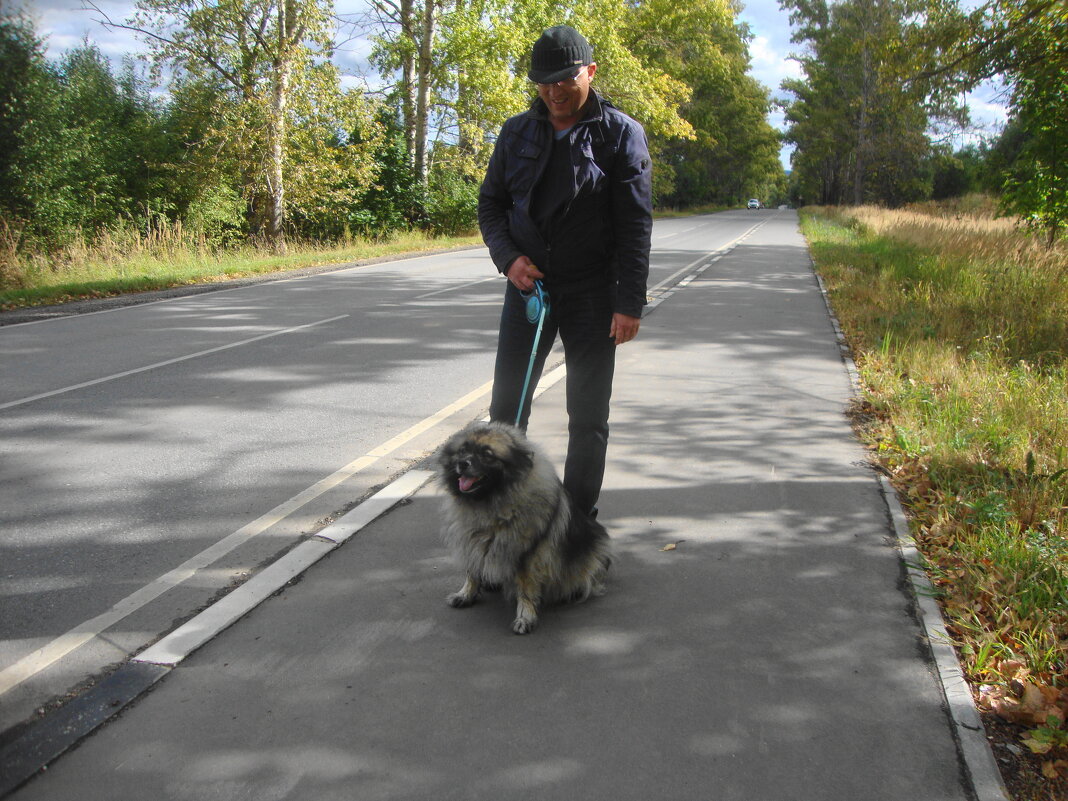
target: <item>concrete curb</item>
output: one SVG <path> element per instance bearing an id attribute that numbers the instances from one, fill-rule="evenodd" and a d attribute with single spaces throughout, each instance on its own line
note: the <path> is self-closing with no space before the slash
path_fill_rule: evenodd
<path id="1" fill-rule="evenodd" d="M 924 630 L 928 651 L 934 663 L 957 750 L 976 801 L 1011 801 L 986 735 L 985 730 L 958 659 L 951 643 L 940 608 L 935 600 L 935 589 L 924 569 L 922 558 L 909 531 L 908 522 L 896 490 L 884 475 L 878 473 L 877 478 L 888 516 L 906 571 L 910 589 L 916 604 L 918 618 Z M 810 256 L 812 271 L 825 303 L 855 398 L 862 397 L 862 384 L 852 354 L 830 302 L 826 287 Z"/>
<path id="2" fill-rule="evenodd" d="M 135 657 L 131 662 L 173 667 L 304 572 L 312 565 L 343 544 L 362 528 L 425 485 L 432 475 L 428 470 L 412 470 L 394 481 L 309 540 L 305 541 L 223 598 Z"/>

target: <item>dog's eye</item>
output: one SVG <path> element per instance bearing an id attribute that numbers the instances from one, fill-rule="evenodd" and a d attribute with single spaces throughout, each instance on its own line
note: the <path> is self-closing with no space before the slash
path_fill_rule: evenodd
<path id="1" fill-rule="evenodd" d="M 490 460 L 496 460 L 496 455 L 490 446 L 481 446 L 479 454 L 482 458 Z"/>

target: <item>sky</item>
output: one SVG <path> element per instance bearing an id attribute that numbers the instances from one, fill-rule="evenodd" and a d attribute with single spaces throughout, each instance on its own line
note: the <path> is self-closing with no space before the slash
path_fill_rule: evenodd
<path id="1" fill-rule="evenodd" d="M 125 55 L 143 53 L 146 48 L 132 32 L 106 28 L 98 23 L 99 13 L 84 9 L 82 0 L 20 0 L 38 22 L 38 32 L 46 37 L 49 58 L 58 58 L 65 52 L 78 46 L 86 37 L 97 45 L 103 54 L 118 63 Z M 773 97 L 784 100 L 790 96 L 778 90 L 782 79 L 802 77 L 798 63 L 790 58 L 791 53 L 799 52 L 799 46 L 790 42 L 791 32 L 787 12 L 780 10 L 777 0 L 743 0 L 745 7 L 738 18 L 749 25 L 753 38 L 750 44 L 751 74 L 772 92 Z M 1005 111 L 996 87 L 985 85 L 968 97 L 974 130 L 959 134 L 958 147 L 974 140 L 976 133 L 992 131 L 1005 121 Z M 364 42 L 354 42 L 346 46 L 337 56 L 338 65 L 349 75 L 347 82 L 358 83 L 365 66 L 366 47 Z M 97 7 L 114 21 L 121 21 L 132 15 L 134 0 L 95 0 Z M 336 11 L 341 14 L 358 12 L 363 0 L 335 0 Z M 783 112 L 773 110 L 768 121 L 778 130 L 784 129 Z M 785 168 L 789 169 L 790 146 L 783 146 L 780 156 Z M 0 0 L 4 3 L 18 0 Z"/>

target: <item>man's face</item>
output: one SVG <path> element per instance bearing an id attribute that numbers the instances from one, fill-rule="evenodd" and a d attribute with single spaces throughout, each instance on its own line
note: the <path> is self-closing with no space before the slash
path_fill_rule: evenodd
<path id="1" fill-rule="evenodd" d="M 596 64 L 584 65 L 575 77 L 551 84 L 537 84 L 538 94 L 548 109 L 550 120 L 556 130 L 563 130 L 570 127 L 579 121 L 580 115 L 589 95 L 591 82 L 596 70 Z"/>

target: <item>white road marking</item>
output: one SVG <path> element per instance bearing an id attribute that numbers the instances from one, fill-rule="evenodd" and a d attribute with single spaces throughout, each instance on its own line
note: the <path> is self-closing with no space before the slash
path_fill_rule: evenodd
<path id="1" fill-rule="evenodd" d="M 768 220 L 764 220 L 752 226 L 742 234 L 726 244 L 701 256 L 689 264 L 673 273 L 648 290 L 648 294 L 654 294 L 665 286 L 671 284 L 678 278 L 694 268 L 709 256 L 714 256 L 718 259 L 757 229 L 765 224 Z"/>
<path id="2" fill-rule="evenodd" d="M 132 661 L 173 667 L 194 651 L 216 636 L 360 530 L 405 498 L 413 494 L 430 480 L 432 473 L 424 470 L 413 470 L 387 486 L 318 534 L 315 539 L 305 541 L 255 576 L 135 657 Z"/>
<path id="3" fill-rule="evenodd" d="M 266 339 L 310 328 L 343 319 L 350 315 L 345 314 L 307 324 L 271 332 L 244 340 L 208 349 L 115 374 L 21 399 L 0 404 L 0 410 L 7 409 L 100 384 L 137 374 L 249 344 Z"/>
<path id="4" fill-rule="evenodd" d="M 497 281 L 501 279 L 501 276 L 492 276 L 490 277 L 468 282 L 455 286 L 448 287 L 416 296 L 414 299 L 419 300 L 445 293 L 460 290 L 483 283 L 490 281 Z"/>
<path id="5" fill-rule="evenodd" d="M 689 227 L 682 230 L 664 234 L 657 235 L 651 238 L 658 240 L 669 238 L 689 232 L 701 227 L 700 225 L 696 225 Z"/>

